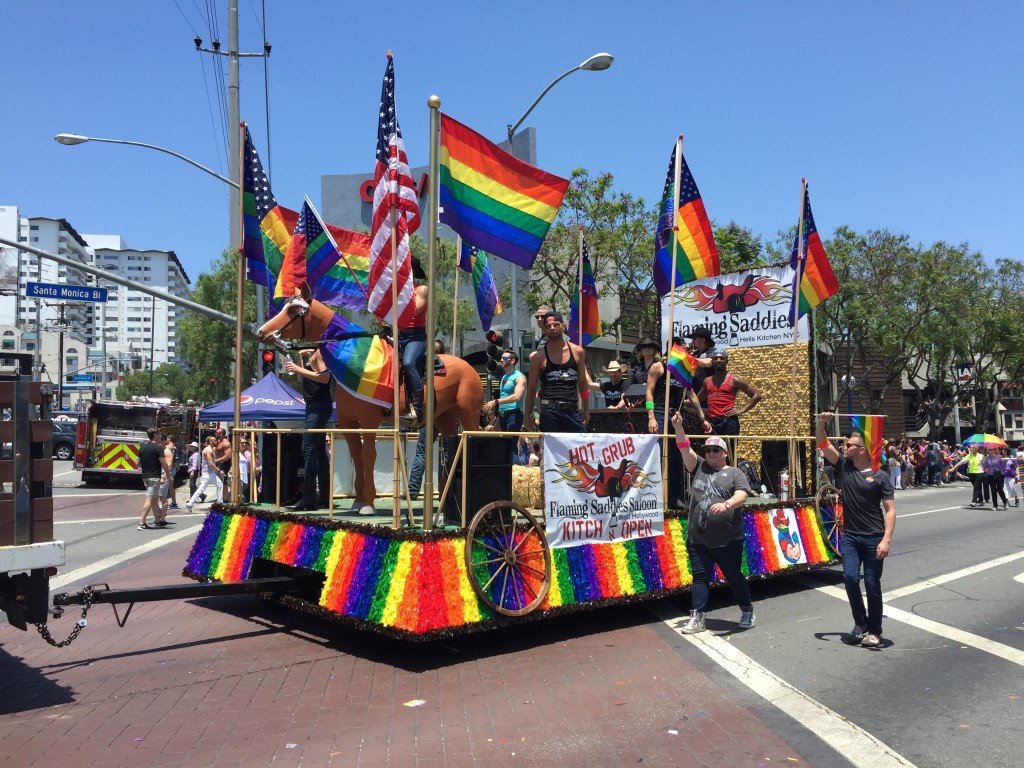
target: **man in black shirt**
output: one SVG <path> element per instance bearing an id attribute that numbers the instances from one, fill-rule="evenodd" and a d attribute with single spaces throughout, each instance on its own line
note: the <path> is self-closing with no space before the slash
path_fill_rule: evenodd
<path id="1" fill-rule="evenodd" d="M 166 478 L 170 483 L 170 469 L 165 459 L 164 452 L 164 437 L 156 427 L 150 427 L 147 432 L 150 441 L 142 445 L 139 454 L 139 466 L 142 476 L 146 492 L 141 514 L 138 530 L 145 530 L 150 528 L 147 522 L 148 515 L 155 502 L 154 521 L 159 525 L 163 520 L 162 509 L 159 499 L 159 492 L 162 479 Z"/>
<path id="2" fill-rule="evenodd" d="M 612 360 L 605 370 L 609 377 L 609 381 L 600 383 L 600 389 L 604 396 L 606 408 L 617 409 L 626 407 L 622 396 L 626 383 L 622 376 L 622 366 L 618 360 Z"/>
<path id="3" fill-rule="evenodd" d="M 851 644 L 878 647 L 881 643 L 883 601 L 880 581 L 884 558 L 888 555 L 896 517 L 893 488 L 887 470 L 872 470 L 871 458 L 859 433 L 851 433 L 845 445 L 843 458 L 827 438 L 826 429 L 834 419 L 834 413 L 824 412 L 819 415 L 816 425 L 816 440 L 826 462 L 835 466 L 836 485 L 843 494 L 844 526 L 842 540 L 844 580 L 855 624 L 847 640 Z M 866 612 L 859 582 L 862 563 L 867 600 Z"/>
<path id="4" fill-rule="evenodd" d="M 298 503 L 287 508 L 296 511 L 308 511 L 332 507 L 330 465 L 325 446 L 325 435 L 321 433 L 312 433 L 307 430 L 325 428 L 332 414 L 332 389 L 330 385 L 331 375 L 322 359 L 321 352 L 317 350 L 300 350 L 300 357 L 307 357 L 306 365 L 298 365 L 289 359 L 285 365 L 286 371 L 301 378 L 305 408 L 305 427 L 307 431 L 303 434 L 302 451 L 304 462 L 304 476 L 302 498 Z"/>

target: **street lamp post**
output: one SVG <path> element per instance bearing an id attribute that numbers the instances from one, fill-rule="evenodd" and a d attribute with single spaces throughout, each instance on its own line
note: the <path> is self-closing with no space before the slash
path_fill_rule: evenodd
<path id="1" fill-rule="evenodd" d="M 610 53 L 602 52 L 591 56 L 576 66 L 563 73 L 548 84 L 517 121 L 507 125 L 507 133 L 509 152 L 514 154 L 512 144 L 513 137 L 516 131 L 550 90 L 559 82 L 577 71 L 602 71 L 607 69 L 612 65 L 614 58 Z M 511 330 L 512 343 L 518 357 L 522 361 L 518 308 L 519 310 L 518 291 L 519 266 L 513 263 L 512 272 L 511 301 L 512 305 Z"/>

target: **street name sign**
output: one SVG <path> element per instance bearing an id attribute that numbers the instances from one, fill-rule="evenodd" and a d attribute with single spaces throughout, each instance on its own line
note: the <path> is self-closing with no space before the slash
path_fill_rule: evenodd
<path id="1" fill-rule="evenodd" d="M 83 301 L 105 303 L 107 299 L 107 289 L 87 286 L 66 285 L 32 282 L 28 282 L 26 294 L 28 298 L 53 299 L 67 301 Z"/>

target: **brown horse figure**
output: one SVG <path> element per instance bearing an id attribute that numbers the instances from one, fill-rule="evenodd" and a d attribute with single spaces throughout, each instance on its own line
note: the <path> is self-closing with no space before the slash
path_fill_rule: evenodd
<path id="1" fill-rule="evenodd" d="M 439 355 L 445 367 L 445 375 L 435 377 L 435 428 L 446 436 L 456 436 L 459 424 L 468 429 L 478 429 L 484 391 L 478 373 L 462 359 L 449 355 Z M 310 342 L 320 342 L 335 316 L 335 312 L 323 303 L 313 299 L 308 285 L 303 283 L 302 287 L 277 316 L 268 321 L 257 330 L 257 337 L 263 343 L 273 343 L 275 338 L 298 339 Z M 346 433 L 345 437 L 354 465 L 355 506 L 361 515 L 373 515 L 376 492 L 374 469 L 377 454 L 375 433 Z M 335 391 L 339 427 L 346 429 L 377 430 L 384 420 L 384 408 L 358 398 L 339 385 Z"/>

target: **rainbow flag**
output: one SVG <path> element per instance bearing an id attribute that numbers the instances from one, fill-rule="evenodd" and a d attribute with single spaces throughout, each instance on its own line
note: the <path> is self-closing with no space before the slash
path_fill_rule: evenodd
<path id="1" fill-rule="evenodd" d="M 327 230 L 341 258 L 312 286 L 314 297 L 325 303 L 365 311 L 367 303 L 366 287 L 369 279 L 369 261 L 371 240 L 369 234 L 356 232 L 327 224 Z"/>
<path id="2" fill-rule="evenodd" d="M 861 436 L 867 451 L 871 459 L 872 469 L 876 471 L 880 469 L 885 417 L 884 415 L 850 415 L 851 430 L 856 432 Z"/>
<path id="3" fill-rule="evenodd" d="M 698 360 L 682 345 L 674 342 L 670 348 L 667 361 L 667 366 L 671 376 L 682 384 L 686 389 L 692 389 L 693 383 L 693 376 L 698 367 Z"/>
<path id="4" fill-rule="evenodd" d="M 585 240 L 582 244 L 582 286 L 576 286 L 570 306 L 570 320 L 568 330 L 570 341 L 585 347 L 602 335 L 602 328 L 599 316 L 597 291 L 593 270 Z M 582 324 L 580 317 L 580 308 L 582 304 Z M 580 296 L 582 287 L 582 302 Z M 582 329 L 582 341 L 580 338 Z"/>
<path id="5" fill-rule="evenodd" d="M 721 274 L 719 254 L 710 223 L 699 192 L 685 158 L 681 158 L 679 209 L 677 216 L 675 209 L 675 167 L 678 143 L 671 156 L 663 191 L 660 216 L 656 232 L 654 272 L 654 280 L 660 296 L 670 293 L 672 282 L 673 243 L 677 242 L 675 249 L 675 283 L 677 287 L 689 282 Z"/>
<path id="6" fill-rule="evenodd" d="M 327 367 L 338 384 L 355 397 L 387 408 L 393 406 L 394 388 L 394 358 L 393 347 L 378 336 L 371 335 L 360 326 L 336 314 L 322 336 L 321 353 Z"/>
<path id="7" fill-rule="evenodd" d="M 293 296 L 303 282 L 307 282 L 311 287 L 341 258 L 327 232 L 325 226 L 307 197 L 305 199 L 290 241 L 284 255 L 273 295 L 275 299 L 289 298 Z"/>
<path id="8" fill-rule="evenodd" d="M 791 258 L 791 266 L 794 270 L 794 284 L 798 271 L 802 274 L 799 289 L 794 285 L 790 311 L 790 321 L 792 326 L 809 311 L 839 291 L 840 287 L 828 259 L 815 224 L 809 199 L 809 191 L 805 191 L 803 213 L 803 267 L 798 270 L 800 261 L 799 235 L 795 238 Z M 795 316 L 796 297 L 799 296 L 799 314 Z"/>
<path id="9" fill-rule="evenodd" d="M 486 253 L 463 242 L 458 266 L 464 271 L 471 273 L 474 287 L 475 297 L 482 328 L 485 332 L 490 330 L 494 316 L 501 313 L 503 309 L 488 258 Z"/>
<path id="10" fill-rule="evenodd" d="M 560 207 L 570 182 L 526 163 L 503 150 L 471 129 L 442 113 L 440 136 L 440 221 L 453 229 L 471 246 L 529 269 L 533 262 Z"/>
<path id="11" fill-rule="evenodd" d="M 275 287 L 285 251 L 288 247 L 299 216 L 297 212 L 278 205 L 271 189 L 247 126 L 245 130 L 243 173 L 243 250 L 247 264 L 247 278 L 270 289 Z"/>

